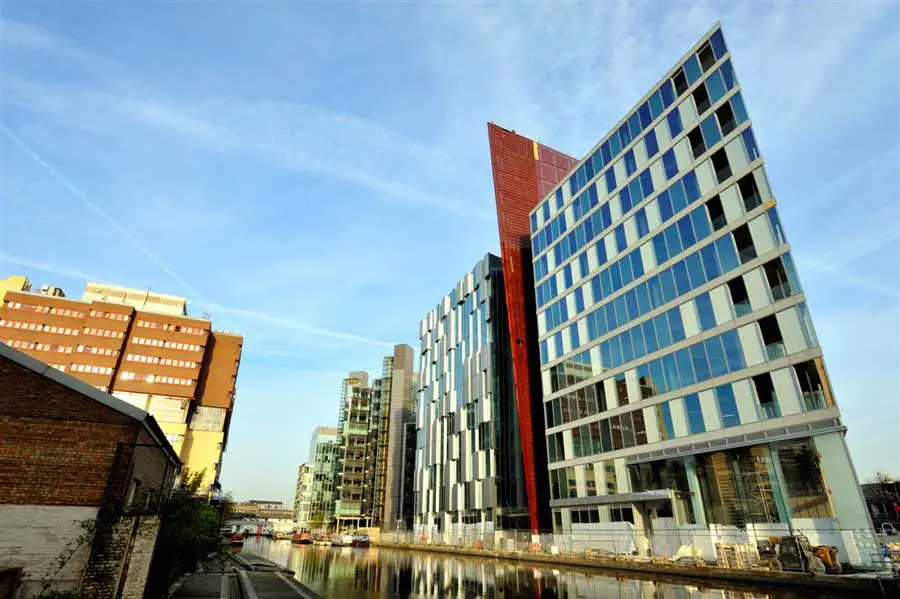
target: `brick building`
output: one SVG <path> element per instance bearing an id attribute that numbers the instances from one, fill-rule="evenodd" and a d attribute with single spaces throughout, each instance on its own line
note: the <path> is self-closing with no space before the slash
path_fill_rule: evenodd
<path id="1" fill-rule="evenodd" d="M 153 415 L 189 472 L 204 471 L 203 490 L 217 489 L 222 456 L 227 440 L 243 340 L 241 336 L 212 330 L 210 320 L 185 316 L 185 298 L 88 283 L 82 301 L 23 291 L 7 291 L 0 306 L 0 341 Z"/>
<path id="2" fill-rule="evenodd" d="M 44 588 L 83 591 L 97 597 L 141 597 L 160 525 L 155 514 L 162 500 L 172 488 L 180 466 L 178 456 L 153 416 L 0 342 L 0 530 L 0 568 L 22 568 L 22 597 L 36 596 Z M 67 545 L 75 550 L 60 569 L 58 562 L 65 555 Z M 101 544 L 99 537 L 88 532 L 106 530 Z M 105 530 L 97 521 L 108 523 Z"/>

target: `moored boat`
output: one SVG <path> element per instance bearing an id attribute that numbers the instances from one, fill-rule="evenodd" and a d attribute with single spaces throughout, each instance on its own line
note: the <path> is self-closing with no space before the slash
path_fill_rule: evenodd
<path id="1" fill-rule="evenodd" d="M 241 532 L 236 532 L 229 537 L 228 541 L 231 546 L 244 546 L 244 536 Z"/>
<path id="2" fill-rule="evenodd" d="M 368 535 L 364 534 L 358 534 L 352 536 L 351 541 L 351 547 L 365 548 L 370 546 L 370 541 Z"/>
<path id="3" fill-rule="evenodd" d="M 310 534 L 305 532 L 295 532 L 291 539 L 292 543 L 297 544 L 308 544 L 312 543 L 312 538 Z"/>
<path id="4" fill-rule="evenodd" d="M 314 545 L 320 545 L 324 546 L 331 545 L 331 541 L 327 535 L 323 533 L 320 533 L 315 535 L 313 542 Z"/>

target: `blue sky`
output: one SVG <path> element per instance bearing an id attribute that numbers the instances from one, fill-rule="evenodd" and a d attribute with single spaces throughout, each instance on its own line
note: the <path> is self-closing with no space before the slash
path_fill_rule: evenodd
<path id="1" fill-rule="evenodd" d="M 193 313 L 210 312 L 214 326 L 246 335 L 237 400 L 221 481 L 236 497 L 292 500 L 297 465 L 305 459 L 311 429 L 335 421 L 341 376 L 351 369 L 377 370 L 394 341 L 417 345 L 418 321 L 486 251 L 499 252 L 485 122 L 495 121 L 577 157 L 584 154 L 717 19 L 723 26 L 825 354 L 860 477 L 885 469 L 900 476 L 899 219 L 898 7 L 892 2 L 663 3 L 536 4 L 400 3 L 354 7 L 348 3 L 235 2 L 3 2 L 0 17 L 0 276 L 23 272 L 36 284 L 55 283 L 77 298 L 87 278 L 188 296 Z"/>

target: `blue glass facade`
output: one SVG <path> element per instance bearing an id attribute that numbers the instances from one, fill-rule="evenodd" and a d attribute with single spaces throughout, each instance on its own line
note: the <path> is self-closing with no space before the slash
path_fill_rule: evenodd
<path id="1" fill-rule="evenodd" d="M 708 476 L 718 459 L 760 464 L 782 460 L 789 470 L 789 453 L 815 443 L 808 437 L 789 447 L 761 442 L 726 458 L 697 450 L 697 442 L 730 438 L 751 426 L 756 430 L 776 429 L 789 420 L 813 424 L 838 417 L 816 337 L 725 39 L 717 26 L 643 99 L 531 213 L 532 242 L 554 527 L 619 520 L 635 522 L 646 508 L 636 503 L 612 511 L 601 495 L 634 494 L 684 483 L 685 499 L 672 500 L 678 524 L 715 523 L 741 526 L 751 522 L 784 522 L 786 518 L 833 516 L 823 495 L 815 497 L 816 511 L 783 508 L 796 503 L 790 480 L 782 487 L 761 476 L 774 502 L 759 513 L 728 504 L 733 489 L 715 489 L 724 482 Z M 598 520 L 575 513 L 591 503 L 588 497 L 597 497 Z M 681 458 L 660 462 L 661 450 Z"/>

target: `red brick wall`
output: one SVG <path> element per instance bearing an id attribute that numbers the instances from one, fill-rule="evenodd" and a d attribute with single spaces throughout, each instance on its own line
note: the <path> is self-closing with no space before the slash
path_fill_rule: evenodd
<path id="1" fill-rule="evenodd" d="M 0 504 L 94 506 L 101 504 L 118 443 L 134 443 L 141 425 L 136 421 L 0 355 L 0 482 Z"/>
<path id="2" fill-rule="evenodd" d="M 522 445 L 525 485 L 532 531 L 550 527 L 549 492 L 541 385 L 529 213 L 552 187 L 568 172 L 567 167 L 576 163 L 574 159 L 537 143 L 536 157 L 536 142 L 490 123 L 488 128 L 501 247 L 501 251 L 516 391 L 516 401 Z"/>

